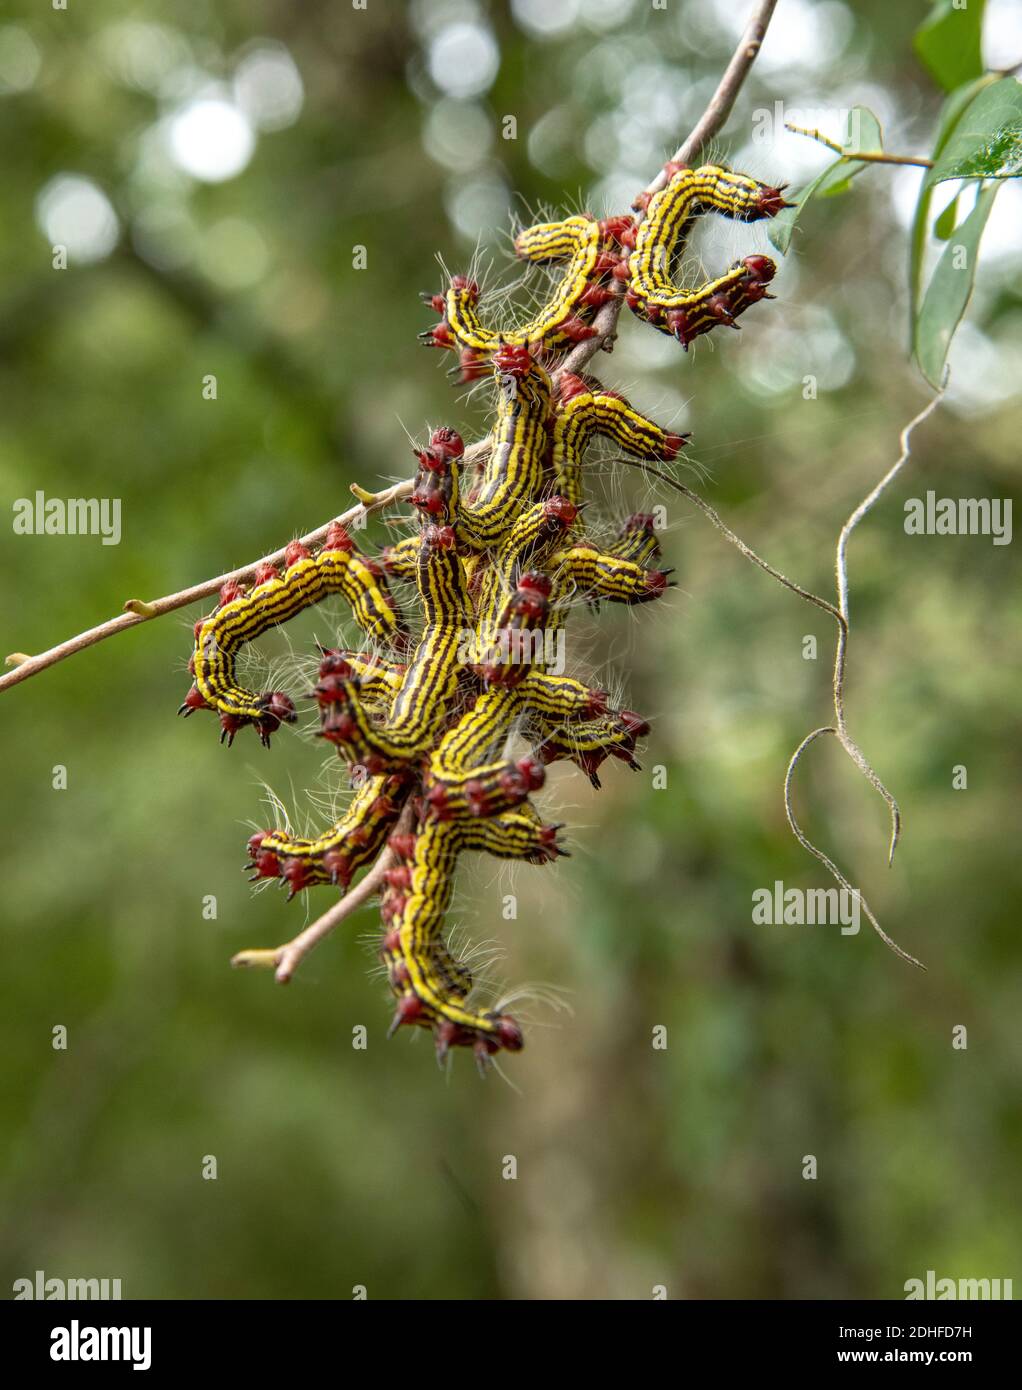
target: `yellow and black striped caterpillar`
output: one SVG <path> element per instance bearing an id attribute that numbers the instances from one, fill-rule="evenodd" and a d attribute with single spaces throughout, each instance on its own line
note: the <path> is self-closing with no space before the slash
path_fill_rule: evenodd
<path id="1" fill-rule="evenodd" d="M 427 294 L 422 297 L 441 315 L 439 324 L 419 335 L 424 344 L 457 350 L 463 382 L 484 374 L 501 345 L 523 347 L 535 353 L 566 348 L 595 334 L 592 320 L 597 310 L 617 292 L 614 285 L 627 275 L 626 251 L 632 242 L 634 223 L 630 216 L 596 220 L 580 214 L 558 222 L 539 223 L 520 232 L 514 243 L 517 256 L 538 265 L 563 266 L 563 273 L 546 302 L 535 315 L 519 326 L 497 330 L 483 326 L 479 310 L 480 292 L 477 283 L 463 276 L 454 276 L 445 294 Z"/>
<path id="2" fill-rule="evenodd" d="M 241 647 L 331 594 L 340 593 L 349 601 L 354 617 L 368 638 L 401 646 L 406 640 L 406 627 L 388 591 L 381 566 L 361 555 L 342 526 L 335 523 L 330 527 L 322 548 L 314 557 L 297 541 L 287 547 L 283 577 L 272 564 L 256 569 L 250 591 L 233 582 L 222 586 L 218 610 L 195 626 L 196 643 L 190 666 L 195 682 L 179 711 L 186 715 L 203 708 L 215 709 L 220 717 L 223 739 L 232 742 L 237 730 L 249 723 L 255 726 L 265 745 L 281 723 L 295 721 L 294 704 L 285 692 L 256 693 L 239 686 L 235 676 L 235 658 Z"/>
<path id="3" fill-rule="evenodd" d="M 563 856 L 558 824 L 544 822 L 530 798 L 543 787 L 547 763 L 567 758 L 599 786 L 598 770 L 609 757 L 636 767 L 636 743 L 650 732 L 645 720 L 563 669 L 563 640 L 574 603 L 640 605 L 662 597 L 669 585 L 651 515 L 631 515 L 608 546 L 586 532 L 587 455 L 598 438 L 649 464 L 674 459 L 687 437 L 665 430 L 588 375 L 558 369 L 558 354 L 592 335 L 594 314 L 612 297 L 623 294 L 640 319 L 684 342 L 736 317 L 764 293 L 774 269 L 765 257 L 749 257 L 709 284 L 687 291 L 676 282 L 680 256 L 695 217 L 712 211 L 744 222 L 773 215 L 784 203 L 780 191 L 714 165 L 692 170 L 669 166 L 667 187 L 637 204 L 640 214 L 598 220 L 581 215 L 528 227 L 516 238 L 517 255 L 559 274 L 544 305 L 523 323 L 498 329 L 483 323 L 477 286 L 460 277 L 431 301 L 442 317 L 426 341 L 457 350 L 462 378 L 491 377 L 494 394 L 491 427 L 481 459 L 468 467 L 462 438 L 451 428 L 436 429 L 420 451 L 411 497 L 413 533 L 369 558 L 336 522 L 315 554 L 297 542 L 287 548 L 283 568 L 257 568 L 250 586 L 225 585 L 215 612 L 196 623 L 191 688 L 180 711 L 215 711 L 226 743 L 251 724 L 263 742 L 298 715 L 291 694 L 244 689 L 234 669 L 241 649 L 265 632 L 336 593 L 345 599 L 366 643 L 363 650 L 321 649 L 317 680 L 307 695 L 319 712 L 319 734 L 351 769 L 354 791 L 338 822 L 309 839 L 274 828 L 252 835 L 248 847 L 253 879 L 281 881 L 292 895 L 318 885 L 345 887 L 388 846 L 393 862 L 382 878 L 380 954 L 397 1004 L 391 1030 L 406 1025 L 431 1029 L 441 1059 L 455 1046 L 472 1046 L 480 1062 L 524 1043 L 518 1021 L 482 1001 L 470 970 L 449 946 L 447 919 L 459 857 L 469 852 L 541 866 Z M 413 628 L 390 591 L 402 585 Z"/>
<path id="4" fill-rule="evenodd" d="M 737 327 L 735 320 L 749 305 L 769 296 L 766 287 L 777 271 L 773 260 L 763 255 L 750 255 L 733 265 L 722 275 L 689 290 L 678 284 L 675 276 L 696 217 L 713 212 L 744 223 L 772 217 L 786 205 L 782 190 L 718 166 L 689 167 L 668 164 L 668 184 L 653 196 L 642 195 L 636 204 L 646 211 L 628 261 L 629 275 L 626 302 L 635 313 L 661 331 L 676 338 L 686 349 L 691 341 L 719 325 Z"/>

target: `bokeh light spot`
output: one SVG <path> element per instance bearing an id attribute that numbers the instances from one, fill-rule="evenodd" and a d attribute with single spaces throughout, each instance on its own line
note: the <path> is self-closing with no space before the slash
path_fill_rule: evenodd
<path id="1" fill-rule="evenodd" d="M 233 86 L 235 99 L 240 110 L 257 129 L 270 131 L 286 128 L 298 119 L 304 103 L 304 87 L 299 70 L 287 48 L 282 44 L 270 41 L 260 41 L 246 50 L 236 68 Z"/>
<path id="2" fill-rule="evenodd" d="M 36 198 L 36 222 L 52 246 L 66 246 L 71 261 L 89 263 L 104 259 L 116 246 L 120 232 L 119 221 L 112 205 L 102 190 L 92 181 L 78 175 L 60 174 L 47 183 Z"/>
<path id="3" fill-rule="evenodd" d="M 428 66 L 431 79 L 438 88 L 449 95 L 462 98 L 476 96 L 488 90 L 496 76 L 499 66 L 499 50 L 492 32 L 482 24 L 470 22 L 458 22 L 441 29 L 430 42 L 428 54 Z"/>
<path id="4" fill-rule="evenodd" d="M 40 70 L 42 61 L 38 47 L 27 31 L 12 25 L 0 28 L 0 95 L 11 95 L 27 90 L 33 85 Z"/>
<path id="5" fill-rule="evenodd" d="M 231 102 L 221 98 L 207 97 L 191 102 L 171 118 L 169 128 L 170 148 L 175 162 L 190 175 L 204 182 L 221 182 L 236 176 L 248 165 L 255 148 L 255 136 L 251 125 L 242 111 Z"/>

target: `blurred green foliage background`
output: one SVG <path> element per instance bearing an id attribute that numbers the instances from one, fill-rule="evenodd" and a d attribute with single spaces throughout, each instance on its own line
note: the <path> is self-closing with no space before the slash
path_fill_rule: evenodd
<path id="1" fill-rule="evenodd" d="M 780 791 L 787 758 L 805 731 L 828 720 L 832 624 L 751 567 L 678 495 L 615 470 L 597 478 L 606 515 L 664 504 L 677 587 L 663 603 L 591 622 L 591 669 L 655 722 L 640 775 L 611 764 L 601 794 L 558 766 L 539 805 L 571 826 L 573 859 L 515 874 L 518 920 L 501 920 L 507 876 L 466 864 L 455 916 L 473 938 L 501 942 L 500 976 L 554 985 L 574 1014 L 533 1003 L 526 1050 L 483 1085 L 466 1055 L 442 1076 L 426 1037 L 386 1039 L 387 990 L 367 976 L 376 917 L 366 910 L 308 960 L 289 989 L 226 967 L 236 949 L 280 942 L 299 928 L 308 904 L 250 890 L 241 871 L 247 827 L 266 823 L 265 780 L 301 823 L 338 782 L 319 748 L 284 731 L 267 755 L 250 736 L 221 749 L 212 718 L 176 721 L 195 609 L 130 631 L 4 694 L 3 1222 L 0 1288 L 23 1274 L 120 1277 L 127 1297 L 407 1297 L 676 1297 L 900 1297 L 909 1277 L 1020 1277 L 1020 902 L 1017 549 L 979 537 L 906 536 L 902 506 L 909 495 L 1018 497 L 1018 385 L 1022 351 L 1018 188 L 1008 187 L 990 220 L 976 299 L 953 351 L 949 400 L 919 433 L 911 468 L 851 542 L 850 727 L 905 811 L 904 843 L 888 871 L 884 806 L 834 745 L 815 744 L 796 780 L 798 814 L 928 972 L 903 965 L 868 931 L 752 924 L 752 892 L 762 886 L 829 886 L 787 830 Z M 259 556 L 347 507 L 349 483 L 408 476 L 408 438 L 442 420 L 472 438 L 485 422 L 485 398 L 463 398 L 414 336 L 433 319 L 416 298 L 478 255 L 506 277 L 510 220 L 544 204 L 620 211 L 692 125 L 728 58 L 745 7 L 714 0 L 383 3 L 100 0 L 62 10 L 10 0 L 0 22 L 0 494 L 122 498 L 123 540 L 0 534 L 4 650 L 39 650 L 118 611 L 127 596 L 156 597 Z M 898 429 L 927 399 L 906 352 L 906 228 L 920 171 L 875 169 L 846 196 L 811 205 L 769 303 L 687 355 L 627 317 L 602 377 L 666 423 L 694 431 L 687 475 L 748 541 L 786 573 L 828 596 L 839 525 L 896 456 Z M 892 150 L 927 152 L 940 97 L 910 48 L 925 5 L 785 0 L 718 152 L 758 177 L 801 184 L 828 156 L 755 114 L 876 109 Z M 1017 10 L 988 6 L 986 63 L 1005 68 L 1022 56 Z M 768 246 L 761 228 L 720 227 L 700 245 L 712 265 Z M 342 620 L 331 610 L 265 647 L 282 659 Z M 51 267 L 53 243 L 68 245 L 68 269 Z"/>

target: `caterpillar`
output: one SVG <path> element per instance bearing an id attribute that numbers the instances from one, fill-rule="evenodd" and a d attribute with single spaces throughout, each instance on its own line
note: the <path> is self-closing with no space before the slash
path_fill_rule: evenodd
<path id="1" fill-rule="evenodd" d="M 442 937 L 444 918 L 450 899 L 457 856 L 465 849 L 477 849 L 541 864 L 560 852 L 556 844 L 557 826 L 546 826 L 526 814 L 505 813 L 474 824 L 439 819 L 427 823 L 406 848 L 407 868 L 390 876 L 384 898 L 388 927 L 381 944 L 381 954 L 397 1004 L 390 1032 L 407 1023 L 433 1029 L 441 1061 L 451 1046 L 471 1044 L 481 1061 L 502 1049 L 518 1051 L 524 1042 L 518 1024 L 509 1015 L 473 1008 L 467 999 L 473 982 L 470 972 L 450 955 Z"/>
<path id="2" fill-rule="evenodd" d="M 524 347 L 504 346 L 494 354 L 493 369 L 498 378 L 497 419 L 489 455 L 478 482 L 459 509 L 458 539 L 476 551 L 499 543 L 523 506 L 537 495 L 546 457 L 553 406 L 550 377 Z"/>
<path id="3" fill-rule="evenodd" d="M 556 222 L 539 223 L 520 232 L 514 242 L 518 258 L 542 265 L 564 264 L 564 272 L 553 293 L 534 317 L 517 328 L 498 331 L 484 327 L 479 312 L 480 289 L 477 283 L 463 276 L 454 276 L 445 294 L 423 294 L 423 299 L 442 316 L 439 323 L 419 336 L 427 346 L 458 349 L 461 379 L 469 382 L 481 374 L 503 344 L 539 351 L 567 347 L 593 336 L 592 317 L 617 291 L 613 284 L 627 275 L 626 251 L 635 233 L 631 216 L 595 220 L 581 214 Z"/>
<path id="4" fill-rule="evenodd" d="M 600 789 L 599 768 L 608 756 L 619 758 L 635 771 L 642 770 L 634 757 L 637 740 L 649 734 L 649 724 L 632 710 L 609 712 L 597 718 L 562 725 L 549 730 L 538 750 L 539 759 L 545 764 L 563 757 L 573 762 L 585 772 L 594 788 Z"/>
<path id="5" fill-rule="evenodd" d="M 559 493 L 577 505 L 581 500 L 583 491 L 582 464 L 585 454 L 596 437 L 603 436 L 618 444 L 627 454 L 652 462 L 674 460 L 688 436 L 666 432 L 632 407 L 624 397 L 574 373 L 562 372 L 559 383 L 559 406 L 553 429 L 551 463 L 554 485 Z"/>
<path id="6" fill-rule="evenodd" d="M 652 514 L 637 513 L 626 518 L 619 531 L 618 535 L 608 548 L 609 553 L 625 560 L 630 560 L 639 565 L 644 565 L 651 560 L 660 558 L 661 552 L 660 544 L 655 532 L 655 519 Z"/>
<path id="7" fill-rule="evenodd" d="M 743 223 L 771 217 L 786 206 L 782 188 L 765 185 L 749 177 L 712 164 L 695 169 L 672 163 L 664 167 L 669 177 L 665 188 L 651 196 L 641 194 L 635 205 L 645 210 L 645 217 L 638 228 L 628 262 L 629 275 L 626 302 L 633 311 L 658 330 L 676 338 L 685 348 L 697 337 L 721 324 L 737 328 L 736 319 L 749 305 L 770 296 L 765 288 L 777 272 L 774 261 L 764 255 L 750 255 L 735 263 L 724 274 L 688 291 L 675 282 L 674 275 L 695 218 L 712 211 Z"/>
<path id="8" fill-rule="evenodd" d="M 443 295 L 427 297 L 442 319 L 423 340 L 456 351 L 463 381 L 489 376 L 494 394 L 487 446 L 469 467 L 461 434 L 445 425 L 419 450 L 409 501 L 413 532 L 369 557 L 336 522 L 315 554 L 295 541 L 285 552 L 283 570 L 261 565 L 248 586 L 225 584 L 215 611 L 197 622 L 190 665 L 194 682 L 179 711 L 214 710 L 228 746 L 242 727 L 252 725 L 263 743 L 298 715 L 289 693 L 247 691 L 235 675 L 238 653 L 262 634 L 334 593 L 345 598 L 365 639 L 365 649 L 321 648 L 316 679 L 307 695 L 318 714 L 318 732 L 352 774 L 352 796 L 334 824 L 305 839 L 285 829 L 260 830 L 247 841 L 251 880 L 278 882 L 290 897 L 322 888 L 345 888 L 386 849 L 392 861 L 380 878 L 380 956 L 395 1003 L 391 1033 L 406 1025 L 431 1030 L 441 1062 L 454 1047 L 471 1048 L 482 1068 L 500 1051 L 517 1052 L 525 1039 L 518 1020 L 481 1000 L 471 970 L 448 940 L 447 920 L 461 854 L 478 853 L 540 867 L 564 856 L 559 823 L 545 822 L 533 802 L 551 763 L 567 759 L 597 787 L 608 759 L 637 769 L 636 750 L 651 728 L 635 710 L 612 707 L 608 692 L 549 665 L 547 638 L 562 631 L 577 600 L 642 605 L 661 598 L 670 586 L 652 516 L 636 512 L 602 545 L 587 533 L 586 460 L 598 438 L 645 462 L 673 460 L 688 437 L 665 430 L 591 376 L 556 369 L 557 354 L 592 335 L 594 314 L 612 297 L 624 295 L 640 320 L 687 343 L 763 298 L 774 269 L 766 257 L 749 257 L 707 285 L 686 291 L 677 284 L 678 263 L 694 219 L 712 211 L 743 222 L 773 215 L 784 203 L 782 191 L 714 165 L 692 170 L 669 165 L 667 187 L 635 204 L 644 215 L 595 219 L 582 214 L 525 228 L 515 240 L 516 254 L 554 276 L 546 301 L 524 322 L 504 330 L 483 323 L 478 286 L 457 276 Z M 391 595 L 390 583 L 403 585 L 414 628 Z"/>
<path id="9" fill-rule="evenodd" d="M 251 592 L 232 580 L 222 587 L 216 612 L 195 625 L 195 647 L 190 665 L 195 682 L 178 711 L 186 716 L 199 709 L 214 709 L 220 716 L 222 740 L 230 744 L 241 726 L 254 725 L 264 745 L 269 746 L 270 736 L 282 723 L 296 720 L 295 705 L 285 692 L 254 693 L 237 684 L 234 660 L 241 647 L 334 592 L 347 598 L 357 623 L 369 637 L 403 646 L 408 631 L 387 589 L 381 566 L 362 556 L 341 524 L 331 524 L 321 550 L 314 556 L 297 540 L 286 547 L 284 576 L 270 564 L 256 568 Z"/>
<path id="10" fill-rule="evenodd" d="M 665 166 L 669 184 L 660 193 L 640 195 L 633 206 L 646 214 L 638 226 L 630 215 L 595 220 L 585 215 L 536 224 L 521 231 L 515 239 L 515 252 L 522 259 L 547 266 L 564 265 L 562 277 L 538 313 L 519 327 L 498 331 L 485 327 L 480 316 L 480 288 L 474 280 L 455 275 L 445 293 L 422 296 L 441 317 L 439 323 L 419 335 L 426 345 L 458 350 L 461 381 L 476 380 L 503 343 L 547 352 L 561 350 L 592 336 L 595 311 L 623 289 L 630 309 L 685 345 L 720 324 L 736 327 L 735 321 L 749 305 L 769 296 L 766 287 L 777 271 L 774 262 L 762 255 L 745 257 L 716 278 L 688 291 L 677 285 L 672 277 L 696 218 L 712 211 L 741 222 L 771 217 L 787 205 L 782 188 L 770 186 L 721 166 L 707 165 L 694 169 L 672 162 Z"/>
<path id="11" fill-rule="evenodd" d="M 379 561 L 388 576 L 406 582 L 414 582 L 416 573 L 419 547 L 419 536 L 413 535 L 405 538 L 396 544 L 384 547 L 379 553 Z"/>
<path id="12" fill-rule="evenodd" d="M 353 669 L 341 658 L 325 659 L 314 694 L 323 712 L 321 734 L 347 755 L 350 762 L 366 767 L 372 773 L 398 771 L 414 762 L 425 751 L 456 697 L 458 652 L 470 615 L 463 564 L 454 546 L 454 532 L 448 527 L 428 526 L 422 533 L 416 581 L 425 620 L 424 631 L 412 654 L 391 703 L 385 726 L 376 726 L 361 697 L 360 685 Z"/>
<path id="13" fill-rule="evenodd" d="M 348 650 L 334 652 L 322 648 L 322 656 L 336 656 L 347 663 L 356 678 L 362 703 L 365 708 L 374 712 L 390 705 L 394 697 L 400 689 L 407 672 L 407 665 L 384 659 L 377 655 L 368 658 Z"/>
<path id="14" fill-rule="evenodd" d="M 289 897 L 313 884 L 326 883 L 347 887 L 356 871 L 374 860 L 397 819 L 411 784 L 399 776 L 378 775 L 364 780 L 343 816 L 328 830 L 315 839 L 297 839 L 282 831 L 257 832 L 248 840 L 248 850 L 254 872 L 251 881 L 267 878 L 282 878 L 290 887 Z"/>
<path id="15" fill-rule="evenodd" d="M 483 575 L 478 588 L 479 620 L 475 636 L 476 657 L 472 669 L 485 680 L 514 679 L 509 669 L 502 678 L 488 656 L 495 650 L 511 646 L 511 633 L 543 629 L 549 616 L 551 580 L 539 570 L 524 571 L 524 563 L 537 564 L 558 544 L 577 516 L 577 508 L 558 495 L 538 504 L 521 518 L 512 532 L 512 539 L 499 553 L 494 563 Z"/>
<path id="16" fill-rule="evenodd" d="M 660 596 L 669 582 L 668 576 L 674 571 L 647 569 L 629 559 L 613 553 L 602 553 L 590 544 L 583 543 L 555 553 L 551 558 L 551 564 L 557 569 L 560 586 L 576 593 L 632 605 L 647 602 Z"/>

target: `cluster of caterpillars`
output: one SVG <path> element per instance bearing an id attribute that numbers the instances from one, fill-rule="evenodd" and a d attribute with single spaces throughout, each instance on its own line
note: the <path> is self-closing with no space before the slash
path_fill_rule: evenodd
<path id="1" fill-rule="evenodd" d="M 475 1002 L 471 972 L 449 948 L 446 921 L 459 856 L 468 850 L 542 866 L 563 854 L 556 824 L 545 823 L 529 799 L 556 758 L 574 761 L 598 788 L 598 769 L 609 756 L 636 767 L 635 748 L 649 726 L 631 710 L 611 707 L 607 692 L 545 668 L 549 645 L 579 600 L 640 604 L 658 598 L 669 584 L 650 516 L 631 515 L 609 546 L 590 540 L 582 520 L 586 454 L 598 436 L 646 463 L 672 460 L 686 440 L 664 430 L 593 379 L 557 368 L 563 351 L 594 333 L 593 317 L 610 296 L 623 294 L 636 315 L 685 344 L 763 298 L 775 267 L 766 257 L 751 255 L 708 284 L 686 290 L 676 283 L 679 258 L 695 218 L 711 211 L 745 222 L 771 216 L 785 204 L 780 190 L 714 165 L 693 170 L 669 164 L 665 189 L 640 201 L 643 219 L 572 217 L 527 228 L 515 241 L 520 257 L 564 270 L 539 312 L 518 328 L 489 329 L 481 321 L 478 289 L 458 276 L 443 296 L 429 297 L 444 318 L 426 339 L 458 352 L 463 379 L 491 375 L 495 391 L 494 419 L 483 458 L 467 467 L 462 439 L 449 427 L 435 430 L 421 451 L 411 498 L 419 529 L 373 558 L 361 553 L 343 526 L 333 522 L 315 554 L 297 541 L 288 547 L 281 570 L 269 564 L 254 571 L 251 586 L 225 584 L 216 611 L 196 624 L 191 687 L 181 711 L 214 710 L 226 742 L 250 724 L 266 745 L 279 725 L 296 721 L 295 704 L 285 691 L 252 692 L 239 684 L 234 663 L 243 646 L 331 594 L 343 595 L 365 640 L 363 651 L 324 650 L 314 690 L 322 737 L 334 746 L 351 771 L 354 793 L 342 818 L 316 839 L 299 839 L 282 830 L 261 831 L 248 842 L 255 878 L 279 878 L 295 893 L 321 883 L 344 887 L 388 845 L 394 859 L 381 891 L 381 955 L 396 1002 L 393 1024 L 431 1028 L 441 1059 L 452 1046 L 472 1046 L 481 1065 L 496 1052 L 521 1048 L 522 1030 L 511 1016 Z M 515 736 L 530 750 L 522 757 L 508 756 Z M 415 634 L 403 614 L 407 608 L 418 614 Z"/>
<path id="2" fill-rule="evenodd" d="M 781 190 L 727 169 L 709 165 L 694 169 L 673 162 L 664 167 L 669 183 L 655 194 L 642 193 L 633 206 L 645 214 L 640 221 L 629 215 L 596 220 L 583 215 L 527 228 L 514 239 L 517 257 L 538 265 L 563 266 L 562 279 L 534 317 L 513 330 L 484 328 L 479 311 L 480 290 L 475 282 L 457 275 L 445 294 L 424 296 L 441 317 L 440 322 L 420 336 L 428 344 L 458 350 L 462 381 L 469 381 L 486 372 L 492 355 L 502 341 L 548 353 L 566 349 L 595 335 L 594 316 L 612 297 L 623 293 L 627 304 L 638 317 L 680 342 L 686 350 L 693 340 L 720 325 L 737 327 L 736 319 L 753 303 L 770 297 L 766 288 L 776 272 L 775 263 L 764 255 L 750 255 L 735 263 L 722 275 L 690 289 L 679 284 L 680 265 L 696 218 L 711 212 L 744 222 L 775 216 L 786 204 Z"/>

